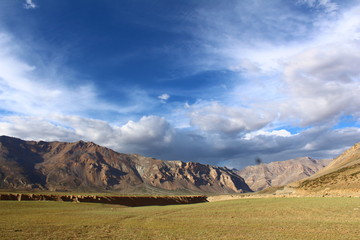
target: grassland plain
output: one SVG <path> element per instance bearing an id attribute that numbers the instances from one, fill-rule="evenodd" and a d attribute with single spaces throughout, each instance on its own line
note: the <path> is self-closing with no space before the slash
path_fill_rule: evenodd
<path id="1" fill-rule="evenodd" d="M 248 239 L 337 239 L 359 239 L 360 233 L 360 198 L 263 198 L 253 199 L 243 199 L 185 205 L 135 207 L 89 203 L 56 202 L 40 201 L 0 201 L 0 239 L 6 239 Z"/>

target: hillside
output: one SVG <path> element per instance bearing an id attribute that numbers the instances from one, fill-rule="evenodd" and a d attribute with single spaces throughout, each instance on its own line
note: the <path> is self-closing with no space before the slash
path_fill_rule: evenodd
<path id="1" fill-rule="evenodd" d="M 290 187 L 296 188 L 296 193 L 317 192 L 321 192 L 324 194 L 350 194 L 359 193 L 360 185 L 360 143 L 355 144 L 355 145 L 333 160 L 328 166 L 309 178 L 303 180 L 293 184 L 290 184 Z"/>
<path id="2" fill-rule="evenodd" d="M 329 164 L 331 160 L 315 160 L 306 156 L 301 158 L 292 159 L 290 160 L 273 162 L 266 164 L 262 164 L 251 166 L 246 167 L 243 169 L 236 172 L 241 176 L 253 191 L 259 191 L 272 186 L 283 186 L 292 182 L 297 181 L 303 179 L 312 175 Z"/>
<path id="3" fill-rule="evenodd" d="M 122 154 L 90 142 L 79 141 L 74 143 L 34 141 L 24 141 L 20 139 L 4 136 L 0 136 L 0 189 L 39 189 L 55 191 L 106 191 L 153 193 L 167 191 L 220 193 L 236 193 L 252 191 L 243 179 L 229 169 L 191 162 L 171 161 L 164 161 L 135 154 Z"/>

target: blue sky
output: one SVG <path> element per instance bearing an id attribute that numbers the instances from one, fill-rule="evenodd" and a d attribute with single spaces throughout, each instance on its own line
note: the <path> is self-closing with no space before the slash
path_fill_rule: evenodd
<path id="1" fill-rule="evenodd" d="M 358 1 L 312 0 L 237 1 L 203 0 L 196 1 L 94 0 L 59 1 L 37 0 L 1 0 L 0 5 L 0 134 L 35 140 L 60 141 L 87 140 L 126 153 L 136 153 L 168 160 L 196 161 L 210 164 L 240 168 L 253 163 L 258 156 L 265 162 L 277 161 L 306 156 L 317 158 L 331 158 L 360 140 L 359 118 L 360 114 L 360 21 L 360 5 Z"/>

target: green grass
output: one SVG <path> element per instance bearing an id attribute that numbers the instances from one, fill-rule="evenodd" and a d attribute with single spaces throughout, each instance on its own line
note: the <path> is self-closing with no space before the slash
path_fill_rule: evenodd
<path id="1" fill-rule="evenodd" d="M 262 199 L 242 199 L 229 201 L 184 205 L 139 207 L 134 208 L 111 205 L 84 203 L 56 202 L 32 202 L 0 201 L 0 239 L 248 239 L 308 239 L 359 239 L 360 231 L 360 198 L 264 198 Z"/>

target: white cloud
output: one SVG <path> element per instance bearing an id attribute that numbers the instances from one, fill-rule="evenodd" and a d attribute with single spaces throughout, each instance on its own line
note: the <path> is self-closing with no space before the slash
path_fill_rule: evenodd
<path id="1" fill-rule="evenodd" d="M 74 79 L 74 76 L 58 69 L 45 69 L 37 69 L 36 64 L 31 62 L 32 55 L 24 50 L 29 48 L 20 44 L 8 33 L 0 32 L 0 103 L 2 113 L 0 117 L 0 134 L 18 137 L 25 139 L 43 140 L 76 141 L 82 139 L 88 141 L 92 141 L 119 151 L 151 153 L 157 151 L 171 142 L 173 129 L 164 118 L 152 116 L 143 117 L 138 121 L 128 121 L 130 116 L 126 115 L 128 122 L 121 126 L 113 125 L 108 122 L 90 118 L 86 116 L 105 116 L 112 115 L 113 119 L 119 119 L 124 114 L 133 114 L 156 105 L 156 101 L 150 98 L 146 92 L 140 89 L 132 88 L 127 88 L 122 95 L 129 101 L 117 105 L 107 102 L 100 98 L 96 86 L 90 83 L 68 84 L 70 79 Z M 164 94 L 160 97 L 165 100 L 169 98 L 169 94 Z M 46 68 L 55 68 L 64 66 L 57 66 L 47 65 Z M 46 73 L 49 72 L 57 72 L 55 76 Z M 23 60 L 23 55 L 28 56 L 27 61 Z"/>
<path id="2" fill-rule="evenodd" d="M 166 93 L 160 95 L 159 94 L 158 99 L 162 100 L 160 101 L 164 103 L 170 98 L 170 95 Z"/>
<path id="3" fill-rule="evenodd" d="M 150 153 L 158 151 L 172 142 L 174 131 L 168 122 L 163 118 L 155 116 L 144 116 L 138 122 L 130 121 L 121 126 L 111 125 L 104 121 L 94 119 L 84 118 L 77 116 L 68 116 L 55 114 L 47 118 L 28 116 L 8 116 L 0 118 L 0 131 L 1 135 L 5 135 L 17 137 L 30 140 L 63 141 L 77 141 L 79 140 L 92 141 L 98 144 L 109 147 L 115 150 L 130 153 Z"/>
<path id="4" fill-rule="evenodd" d="M 33 1 L 34 0 L 26 0 L 26 1 L 23 5 L 24 8 L 27 9 L 34 9 L 38 7 Z"/>
<path id="5" fill-rule="evenodd" d="M 289 137 L 293 136 L 290 132 L 285 129 L 280 129 L 282 130 L 277 130 L 267 131 L 263 130 L 255 131 L 250 133 L 244 134 L 246 135 L 242 138 L 245 140 L 250 140 L 255 138 L 259 136 L 268 136 L 285 137 Z"/>
<path id="6" fill-rule="evenodd" d="M 257 130 L 267 125 L 271 119 L 269 114 L 258 111 L 254 109 L 250 109 L 239 107 L 231 107 L 222 105 L 216 102 L 212 102 L 204 106 L 201 104 L 192 106 L 194 107 L 190 114 L 191 120 L 192 125 L 197 126 L 202 130 L 208 132 L 213 132 L 229 134 L 237 134 L 250 131 Z"/>
<path id="7" fill-rule="evenodd" d="M 56 141 L 60 140 L 65 141 L 75 141 L 79 139 L 79 136 L 74 133 L 73 129 L 68 128 L 53 123 L 47 120 L 40 117 L 20 116 L 6 116 L 0 118 L 0 131 L 1 135 L 5 135 L 9 136 L 16 137 L 28 140 L 39 140 Z"/>
<path id="8" fill-rule="evenodd" d="M 295 114 L 295 117 L 301 119 L 302 125 L 307 125 L 336 119 L 342 115 L 351 115 L 359 112 L 360 101 L 357 94 L 360 90 L 360 72 L 358 66 L 360 66 L 360 44 L 356 42 L 344 42 L 326 45 L 307 50 L 292 58 L 286 66 L 284 70 L 284 79 L 287 85 L 291 100 L 286 103 L 286 114 Z"/>
<path id="9" fill-rule="evenodd" d="M 137 121 L 131 121 L 122 125 L 111 125 L 104 121 L 74 116 L 53 115 L 51 119 L 36 117 L 10 116 L 0 118 L 0 135 L 7 135 L 30 140 L 61 141 L 76 141 L 80 140 L 91 141 L 101 145 L 109 147 L 119 152 L 132 153 L 137 153 L 166 160 L 174 160 L 197 161 L 218 165 L 224 164 L 239 168 L 252 163 L 256 157 L 260 157 L 266 162 L 283 160 L 303 156 L 310 156 L 316 158 L 334 157 L 346 148 L 360 140 L 360 128 L 347 128 L 331 130 L 327 127 L 316 127 L 308 129 L 297 134 L 291 134 L 286 129 L 265 131 L 261 130 L 241 136 L 221 135 L 210 132 L 202 132 L 195 130 L 175 129 L 163 118 L 155 116 L 145 116 Z"/>
<path id="10" fill-rule="evenodd" d="M 59 115 L 54 117 L 54 120 L 64 126 L 64 129 L 72 129 L 73 133 L 77 138 L 95 142 L 119 151 L 136 153 L 141 152 L 151 152 L 155 150 L 158 151 L 163 147 L 167 145 L 172 141 L 173 133 L 173 129 L 167 121 L 163 118 L 155 116 L 144 116 L 138 121 L 129 121 L 125 124 L 120 126 L 118 125 L 111 125 L 104 121 L 93 119 L 83 118 L 76 116 L 61 116 Z"/>
<path id="11" fill-rule="evenodd" d="M 316 159 L 327 158 L 333 158 L 335 157 L 347 148 L 360 141 L 359 132 L 360 134 L 360 128 L 346 128 L 334 130 L 329 129 L 326 127 L 314 127 L 293 135 L 284 137 L 277 134 L 259 134 L 250 138 L 227 139 L 227 141 L 222 140 L 222 149 L 220 149 L 223 155 L 221 156 L 227 156 L 227 160 L 223 161 L 225 165 L 239 168 L 242 164 L 242 167 L 254 163 L 255 158 L 260 157 L 265 162 L 277 161 L 295 158 L 301 156 L 309 156 Z"/>
<path id="12" fill-rule="evenodd" d="M 226 68 L 239 73 L 239 79 L 221 99 L 220 103 L 224 109 L 224 116 L 221 115 L 221 111 L 208 107 L 196 111 L 191 114 L 193 125 L 199 125 L 201 129 L 211 131 L 216 130 L 224 132 L 257 130 L 267 124 L 256 125 L 257 121 L 253 116 L 265 116 L 266 122 L 277 126 L 310 126 L 327 123 L 336 124 L 342 115 L 360 116 L 360 101 L 357 96 L 360 86 L 360 72 L 358 67 L 360 63 L 360 18 L 360 5 L 354 6 L 350 9 L 341 9 L 334 1 L 318 0 L 308 0 L 301 3 L 326 12 L 336 12 L 336 15 L 310 17 L 293 12 L 285 6 L 278 5 L 281 1 L 267 2 L 261 1 L 253 2 L 246 7 L 242 4 L 234 5 L 231 9 L 221 6 L 215 10 L 210 8 L 199 12 L 199 18 L 206 27 L 201 28 L 202 32 L 199 38 L 203 42 L 205 54 L 202 58 L 213 60 L 219 64 L 213 70 L 220 68 Z M 242 116 L 236 109 L 245 112 Z M 254 14 L 258 17 L 249 16 L 249 12 Z M 251 120 L 243 122 L 243 117 Z M 253 27 L 246 28 L 246 24 Z M 264 6 L 269 7 L 264 10 Z M 229 14 L 235 12 L 239 14 Z"/>
<path id="13" fill-rule="evenodd" d="M 309 34 L 313 27 L 313 23 L 314 19 L 305 14 L 293 10 L 295 2 L 274 0 L 275 1 L 249 1 L 229 1 L 232 3 L 219 2 L 203 5 L 194 11 L 193 16 L 189 19 L 193 27 L 191 31 L 196 39 L 195 44 L 199 45 L 192 57 L 191 66 L 201 67 L 205 70 L 220 70 L 224 69 L 248 71 L 253 72 L 271 72 L 278 69 L 279 65 L 279 58 L 293 54 L 293 48 L 296 47 L 299 41 L 309 39 Z M 284 46 L 285 42 L 292 46 Z"/>
<path id="14" fill-rule="evenodd" d="M 168 122 L 163 118 L 155 116 L 146 116 L 141 118 L 138 122 L 130 121 L 124 125 L 120 127 L 120 128 L 122 134 L 122 138 L 124 138 L 123 142 L 127 144 L 139 143 L 143 143 L 147 145 L 155 146 L 160 147 L 167 144 L 171 142 L 173 134 L 173 131 Z"/>
<path id="15" fill-rule="evenodd" d="M 300 123 L 304 126 L 319 123 L 329 122 L 335 123 L 343 115 L 349 115 L 358 116 L 360 113 L 360 101 L 358 97 L 358 93 L 360 89 L 360 71 L 358 67 L 360 64 L 360 43 L 358 38 L 360 35 L 360 21 L 358 17 L 360 11 L 360 7 L 356 7 L 347 11 L 330 23 L 329 27 L 318 33 L 319 37 L 315 38 L 314 43 L 308 46 L 301 51 L 288 58 L 286 63 L 284 63 L 283 76 L 285 86 L 282 91 L 286 91 L 289 98 L 286 103 L 283 103 L 282 115 L 286 117 L 293 117 L 300 119 Z"/>
<path id="16" fill-rule="evenodd" d="M 84 82 L 75 84 L 72 82 L 70 88 L 69 79 L 74 79 L 74 76 L 66 71 L 60 72 L 61 66 L 46 65 L 46 69 L 38 69 L 36 65 L 32 64 L 30 60 L 23 60 L 23 55 L 32 55 L 23 50 L 29 47 L 23 47 L 10 35 L 0 31 L 0 99 L 1 109 L 8 112 L 18 114 L 22 114 L 30 116 L 44 116 L 57 113 L 70 115 L 77 114 L 85 116 L 90 112 L 95 113 L 107 111 L 120 114 L 124 113 L 140 111 L 146 105 L 147 108 L 153 104 L 144 92 L 134 89 L 123 94 L 131 100 L 127 103 L 118 106 L 100 99 L 97 88 L 92 82 Z M 46 73 L 48 72 L 57 72 L 56 77 Z"/>
<path id="17" fill-rule="evenodd" d="M 73 136 L 78 140 L 83 140 L 92 141 L 107 146 L 111 146 L 113 147 L 117 145 L 110 145 L 116 142 L 116 137 L 120 134 L 117 130 L 116 126 L 113 126 L 108 123 L 104 121 L 93 119 L 85 118 L 77 116 L 59 115 L 52 115 L 52 120 L 53 124 L 61 126 L 65 131 L 71 131 Z"/>

